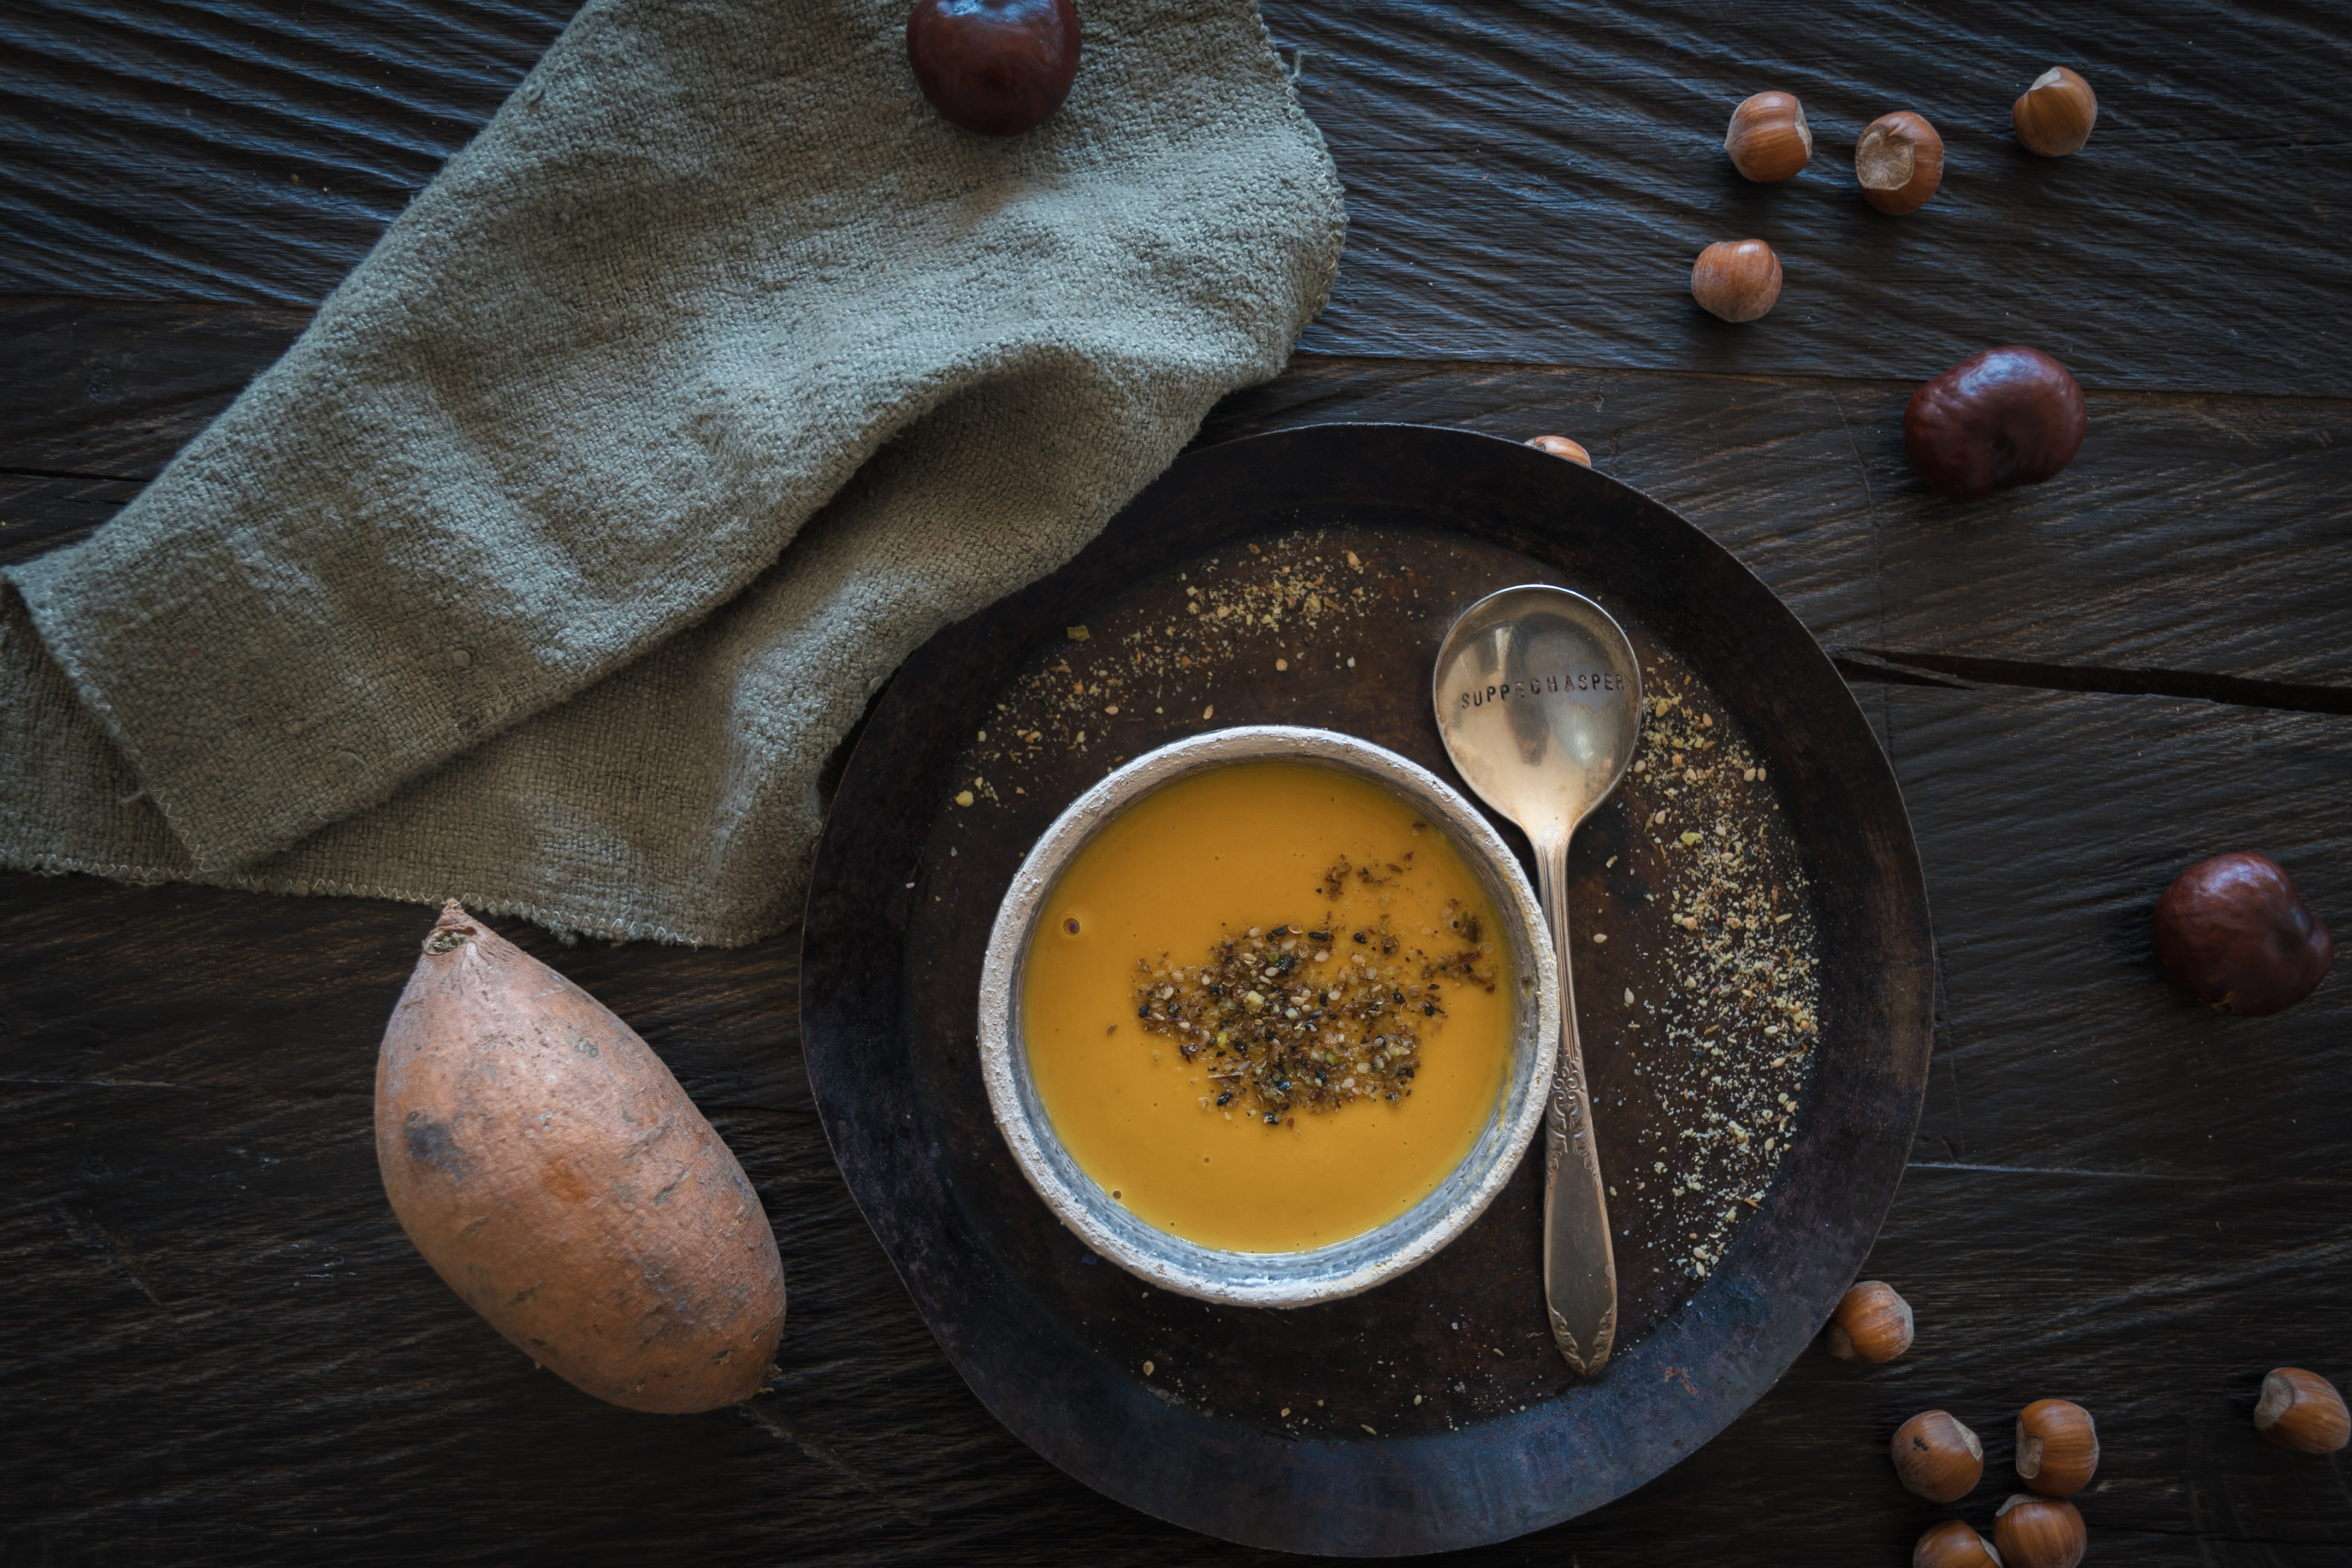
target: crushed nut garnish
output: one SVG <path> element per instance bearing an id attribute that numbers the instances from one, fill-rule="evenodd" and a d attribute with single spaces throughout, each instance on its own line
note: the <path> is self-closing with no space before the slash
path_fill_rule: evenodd
<path id="1" fill-rule="evenodd" d="M 1392 930 L 1389 919 L 1344 932 L 1337 925 L 1255 927 L 1222 938 L 1198 967 L 1138 960 L 1137 1016 L 1146 1033 L 1172 1037 L 1186 1060 L 1204 1062 L 1216 1092 L 1201 1098 L 1203 1108 L 1241 1111 L 1274 1126 L 1299 1110 L 1322 1111 L 1363 1100 L 1398 1100 L 1411 1095 L 1423 1042 L 1443 1026 L 1448 987 L 1494 990 L 1499 968 L 1480 916 L 1450 900 L 1424 946 Z M 1376 886 L 1393 866 L 1355 868 L 1356 879 Z M 1327 875 L 1327 889 L 1345 884 L 1351 873 L 1344 858 Z"/>

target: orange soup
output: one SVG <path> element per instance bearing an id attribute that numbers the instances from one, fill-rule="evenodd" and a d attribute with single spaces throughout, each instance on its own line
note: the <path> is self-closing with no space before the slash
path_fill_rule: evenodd
<path id="1" fill-rule="evenodd" d="M 1255 762 L 1217 768 L 1170 784 L 1128 809 L 1079 853 L 1049 895 L 1027 955 L 1022 1017 L 1031 1071 L 1057 1136 L 1085 1172 L 1144 1222 L 1205 1246 L 1244 1252 L 1297 1252 L 1345 1240 L 1402 1214 L 1451 1173 L 1497 1113 L 1510 1054 L 1515 976 L 1495 910 L 1456 849 L 1409 804 L 1357 776 L 1306 764 Z"/>

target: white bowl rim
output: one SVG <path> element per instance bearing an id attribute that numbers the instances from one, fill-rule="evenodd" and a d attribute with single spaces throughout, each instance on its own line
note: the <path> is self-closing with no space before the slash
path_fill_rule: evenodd
<path id="1" fill-rule="evenodd" d="M 1549 1107 L 1559 1054 L 1559 1019 L 1557 963 L 1538 900 L 1513 851 L 1488 820 L 1446 782 L 1413 762 L 1367 741 L 1333 731 L 1279 725 L 1236 726 L 1182 739 L 1133 759 L 1083 792 L 1040 837 L 1008 888 L 989 936 L 979 996 L 979 1053 L 992 1111 L 1022 1173 L 1059 1220 L 1093 1251 L 1161 1289 L 1230 1305 L 1289 1308 L 1343 1299 L 1398 1278 L 1436 1254 L 1476 1220 L 1508 1180 Z M 1272 760 L 1328 767 L 1367 779 L 1410 801 L 1446 835 L 1481 881 L 1501 917 L 1518 984 L 1511 1066 L 1499 1109 L 1464 1160 L 1435 1189 L 1402 1215 L 1356 1237 L 1301 1253 L 1244 1253 L 1204 1247 L 1145 1224 L 1085 1174 L 1054 1134 L 1029 1069 L 1020 1026 L 1021 982 L 1031 935 L 1061 874 L 1093 837 L 1129 805 L 1181 778 L 1223 766 Z"/>

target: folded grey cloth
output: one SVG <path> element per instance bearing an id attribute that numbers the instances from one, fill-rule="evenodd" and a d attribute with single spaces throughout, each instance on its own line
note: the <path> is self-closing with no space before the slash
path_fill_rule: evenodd
<path id="1" fill-rule="evenodd" d="M 905 0 L 592 0 L 494 120 L 392 226 L 299 342 L 119 517 L 79 545 L 10 571 L 0 601 L 0 860 L 16 868 L 467 904 L 610 937 L 740 944 L 796 919 L 819 817 L 818 770 L 889 672 L 930 633 L 1062 563 L 1175 456 L 1221 395 L 1274 374 L 1329 289 L 1343 234 L 1339 184 L 1248 0 L 1088 0 L 1077 82 L 1057 116 L 1022 138 L 986 140 L 948 126 L 920 97 L 904 55 Z"/>

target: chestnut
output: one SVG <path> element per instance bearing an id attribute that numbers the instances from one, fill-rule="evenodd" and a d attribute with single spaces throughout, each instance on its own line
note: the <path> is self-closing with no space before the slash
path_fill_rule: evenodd
<path id="1" fill-rule="evenodd" d="M 1834 1357 L 1880 1363 L 1897 1358 L 1912 1344 L 1915 1320 L 1909 1304 L 1889 1286 L 1880 1281 L 1864 1281 L 1853 1286 L 1835 1308 L 1827 1333 L 1827 1348 Z"/>
<path id="2" fill-rule="evenodd" d="M 1882 116 L 1868 125 L 1856 142 L 1855 176 L 1868 203 L 1882 213 L 1899 216 L 1915 211 L 1933 196 L 1939 184 L 1944 163 L 1944 147 L 1939 135 L 1924 117 L 1910 111 L 1895 111 Z"/>
<path id="3" fill-rule="evenodd" d="M 2084 1408 L 2065 1400 L 2043 1399 L 2030 1404 L 2016 1420 L 2016 1466 L 2019 1475 L 2032 1490 L 2050 1497 L 2069 1497 L 2081 1490 L 2093 1479 L 2101 1454 L 2094 1420 Z"/>
<path id="4" fill-rule="evenodd" d="M 1908 403 L 1904 418 L 1905 450 L 1915 469 L 1935 488 L 1958 500 L 1975 500 L 2017 486 L 2042 482 L 2062 472 L 2077 454 L 2088 425 L 2083 392 L 2065 366 L 2050 355 L 2031 347 L 2013 345 L 1981 351 L 1921 385 Z"/>
<path id="5" fill-rule="evenodd" d="M 2079 1510 L 2068 1501 L 2021 1493 L 2009 1497 L 1996 1512 L 1994 1544 L 2007 1568 L 2076 1568 L 2087 1547 L 2086 1531 Z"/>
<path id="6" fill-rule="evenodd" d="M 2306 909 L 2286 872 L 2266 856 L 2241 851 L 2210 858 L 2182 872 L 2158 899 L 2152 924 L 2156 954 L 2166 973 L 2191 996 L 2226 1013 L 2243 1016 L 2273 1015 L 2300 1000 L 2316 987 L 2333 962 L 2333 941 L 2328 930 Z"/>
<path id="7" fill-rule="evenodd" d="M 2252 1417 L 2257 1430 L 2272 1442 L 2306 1453 L 2328 1453 L 2343 1449 L 2352 1438 L 2352 1417 L 2340 1395 L 2329 1381 L 2302 1368 L 2280 1367 L 2266 1374 Z"/>
<path id="8" fill-rule="evenodd" d="M 1914 1546 L 1913 1568 L 2001 1568 L 2001 1560 L 1992 1547 L 1973 1529 L 1960 1521 L 1948 1521 L 1928 1529 Z"/>
<path id="9" fill-rule="evenodd" d="M 1978 1484 L 1983 1471 L 1982 1445 L 1976 1433 L 1939 1408 L 1916 1415 L 1897 1429 L 1890 1444 L 1890 1455 L 1900 1480 L 1906 1489 L 1933 1502 L 1948 1503 L 1967 1495 Z"/>
<path id="10" fill-rule="evenodd" d="M 1070 0 L 918 0 L 906 24 L 908 57 L 921 91 L 943 117 L 962 129 L 993 137 L 1024 132 L 1050 116 L 1064 100 L 1075 79 L 1080 50 L 1079 21 Z"/>

